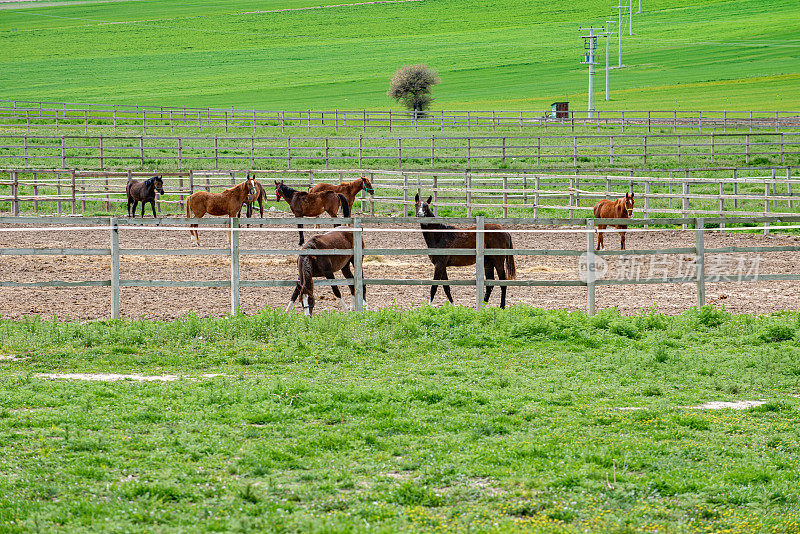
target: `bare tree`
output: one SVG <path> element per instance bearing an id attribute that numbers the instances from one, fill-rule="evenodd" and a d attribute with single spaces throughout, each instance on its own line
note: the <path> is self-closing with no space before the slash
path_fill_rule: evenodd
<path id="1" fill-rule="evenodd" d="M 400 102 L 407 108 L 415 112 L 420 112 L 429 108 L 434 99 L 430 94 L 432 86 L 441 82 L 435 71 L 423 64 L 417 65 L 405 65 L 398 70 L 391 80 L 388 96 Z"/>

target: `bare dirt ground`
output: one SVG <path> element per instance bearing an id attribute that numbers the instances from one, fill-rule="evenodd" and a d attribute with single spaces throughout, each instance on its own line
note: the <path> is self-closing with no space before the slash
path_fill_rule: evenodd
<path id="1" fill-rule="evenodd" d="M 84 320 L 108 318 L 110 313 L 110 287 L 82 288 L 0 288 L 0 317 L 13 318 L 36 315 Z M 193 312 L 200 316 L 222 316 L 229 312 L 230 294 L 226 288 L 121 288 L 121 314 L 129 318 L 171 319 Z M 111 259 L 101 256 L 0 256 L 0 280 L 23 282 L 55 280 L 109 280 Z M 800 310 L 798 283 L 793 281 L 706 283 L 707 303 L 724 306 L 731 312 L 764 314 L 780 310 Z M 122 256 L 120 263 L 120 279 L 167 280 L 230 280 L 229 259 L 224 256 Z M 696 305 L 695 284 L 676 284 L 597 286 L 597 309 L 615 307 L 627 315 L 654 308 L 663 313 L 676 314 Z M 706 273 L 735 277 L 739 274 L 797 273 L 800 268 L 800 253 L 779 252 L 759 255 L 706 254 Z M 696 267 L 692 256 L 655 256 L 607 257 L 608 269 L 603 278 L 640 278 L 687 275 Z M 0 233 L 0 247 L 109 247 L 109 231 Z M 509 287 L 508 304 L 524 303 L 543 308 L 578 310 L 586 308 L 585 287 Z M 364 267 L 365 278 L 432 279 L 433 267 L 426 256 L 366 256 Z M 573 280 L 578 278 L 579 257 L 554 256 L 516 256 L 518 279 Z M 241 280 L 295 280 L 297 275 L 294 256 L 241 256 Z M 367 299 L 369 308 L 396 306 L 407 308 L 427 305 L 430 286 L 368 286 Z M 125 229 L 120 231 L 120 248 L 191 248 L 187 231 L 140 231 Z M 515 248 L 586 250 L 585 233 L 514 233 L 520 227 L 510 227 Z M 706 232 L 705 247 L 798 245 L 798 236 Z M 628 233 L 627 249 L 658 249 L 694 246 L 694 232 L 678 230 L 654 233 Z M 252 314 L 267 307 L 285 308 L 293 289 L 287 288 L 241 288 L 242 312 Z M 365 248 L 426 248 L 421 233 L 409 231 L 385 233 L 366 231 Z M 284 232 L 242 233 L 241 248 L 296 248 L 297 231 Z M 328 287 L 317 287 L 317 311 L 342 309 Z M 226 247 L 228 238 L 222 232 L 201 232 L 202 247 Z M 475 300 L 473 287 L 451 287 L 457 305 L 473 306 Z M 474 267 L 447 269 L 451 279 L 475 279 Z M 619 236 L 607 233 L 606 248 L 619 249 Z M 433 305 L 442 305 L 447 301 L 440 287 Z M 499 306 L 499 287 L 491 296 L 490 305 Z M 307 230 L 307 239 L 315 230 Z"/>

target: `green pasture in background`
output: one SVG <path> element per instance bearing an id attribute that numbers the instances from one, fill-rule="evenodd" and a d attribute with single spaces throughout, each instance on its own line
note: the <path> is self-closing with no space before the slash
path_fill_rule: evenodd
<path id="1" fill-rule="evenodd" d="M 340 0 L 276 0 L 268 2 L 198 0 L 188 4 L 159 0 L 131 2 L 17 2 L 0 6 L 0 98 L 80 102 L 264 108 L 268 109 L 399 108 L 385 96 L 389 78 L 403 64 L 424 62 L 439 72 L 443 83 L 435 88 L 435 109 L 544 109 L 557 100 L 569 100 L 573 109 L 585 110 L 588 67 L 578 64 L 584 50 L 577 27 L 602 24 L 610 18 L 612 0 L 571 3 L 531 2 L 524 0 L 429 0 L 306 9 L 311 6 L 345 4 Z M 634 36 L 627 36 L 627 22 L 623 31 L 623 69 L 612 71 L 613 100 L 604 102 L 602 70 L 595 80 L 596 109 L 667 109 L 800 110 L 800 5 L 794 0 L 706 0 L 689 4 L 675 0 L 644 0 L 643 13 L 634 17 Z M 602 64 L 605 48 L 601 39 L 598 50 Z M 611 41 L 612 57 L 617 39 Z"/>
<path id="2" fill-rule="evenodd" d="M 311 319 L 272 310 L 217 319 L 188 316 L 173 322 L 128 321 L 85 323 L 37 319 L 0 323 L 0 532 L 400 532 L 799 532 L 800 432 L 796 423 L 800 400 L 800 316 L 793 312 L 766 316 L 734 315 L 707 306 L 672 318 L 653 311 L 626 318 L 609 309 L 595 316 L 517 306 L 476 310 L 447 306 L 406 311 L 387 309 L 362 313 L 323 313 Z M 37 373 L 133 373 L 181 376 L 176 382 L 91 382 L 42 379 Z M 762 405 L 742 410 L 696 408 L 707 401 L 763 400 Z"/>

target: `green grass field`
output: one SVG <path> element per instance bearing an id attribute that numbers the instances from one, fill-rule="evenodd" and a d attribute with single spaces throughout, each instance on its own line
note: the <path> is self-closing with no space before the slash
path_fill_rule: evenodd
<path id="1" fill-rule="evenodd" d="M 579 63 L 583 50 L 577 27 L 603 24 L 610 16 L 611 1 L 558 4 L 523 1 L 436 0 L 303 10 L 295 8 L 342 3 L 334 0 L 276 0 L 269 2 L 200 0 L 187 4 L 156 0 L 133 2 L 22 2 L 0 6 L 0 68 L 4 74 L 0 98 L 83 102 L 207 106 L 238 106 L 274 109 L 344 109 L 397 107 L 385 96 L 389 78 L 403 64 L 424 62 L 439 71 L 443 83 L 435 88 L 436 109 L 543 109 L 556 100 L 568 99 L 574 109 L 585 110 L 587 69 Z M 690 5 L 674 0 L 644 0 L 643 14 L 634 16 L 634 36 L 623 35 L 623 70 L 612 72 L 612 101 L 604 102 L 602 71 L 595 81 L 597 109 L 800 109 L 800 68 L 798 62 L 800 7 L 794 0 L 707 0 Z M 291 11 L 252 13 L 283 8 Z"/>
<path id="2" fill-rule="evenodd" d="M 0 532 L 395 532 L 402 531 L 441 532 L 800 532 L 799 468 L 800 318 L 796 312 L 763 317 L 736 316 L 708 307 L 671 318 L 652 312 L 625 318 L 608 309 L 595 317 L 518 306 L 481 311 L 448 306 L 403 312 L 391 309 L 362 313 L 326 313 L 312 319 L 270 310 L 255 315 L 203 320 L 190 315 L 173 323 L 134 321 L 80 323 L 39 320 L 0 323 Z M 36 373 L 133 373 L 182 376 L 176 382 L 91 382 L 41 379 Z M 762 400 L 764 405 L 743 410 L 691 409 L 707 401 Z"/>

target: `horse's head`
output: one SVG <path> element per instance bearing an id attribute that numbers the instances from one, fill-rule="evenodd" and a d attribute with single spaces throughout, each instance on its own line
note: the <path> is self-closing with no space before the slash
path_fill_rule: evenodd
<path id="1" fill-rule="evenodd" d="M 163 188 L 163 179 L 161 175 L 152 178 L 151 181 L 155 190 L 156 191 L 160 194 L 163 195 L 165 194 Z"/>
<path id="2" fill-rule="evenodd" d="M 284 184 L 283 181 L 279 182 L 278 181 L 274 181 L 275 185 L 276 198 L 276 202 L 280 201 L 281 199 L 281 188 Z"/>
<path id="3" fill-rule="evenodd" d="M 626 193 L 624 201 L 624 206 L 627 216 L 628 217 L 632 217 L 633 213 L 634 205 L 634 192 Z"/>
<path id="4" fill-rule="evenodd" d="M 430 195 L 427 200 L 428 201 L 422 202 L 419 195 L 419 194 L 415 194 L 415 212 L 417 217 L 433 217 L 435 216 L 430 207 L 433 199 Z"/>
<path id="5" fill-rule="evenodd" d="M 364 176 L 362 176 L 362 186 L 365 191 L 370 195 L 374 196 L 374 189 L 369 179 Z"/>
<path id="6" fill-rule="evenodd" d="M 251 203 L 258 197 L 258 191 L 255 182 L 254 178 L 248 173 L 245 183 L 245 187 L 247 192 L 247 197 L 246 202 Z"/>

